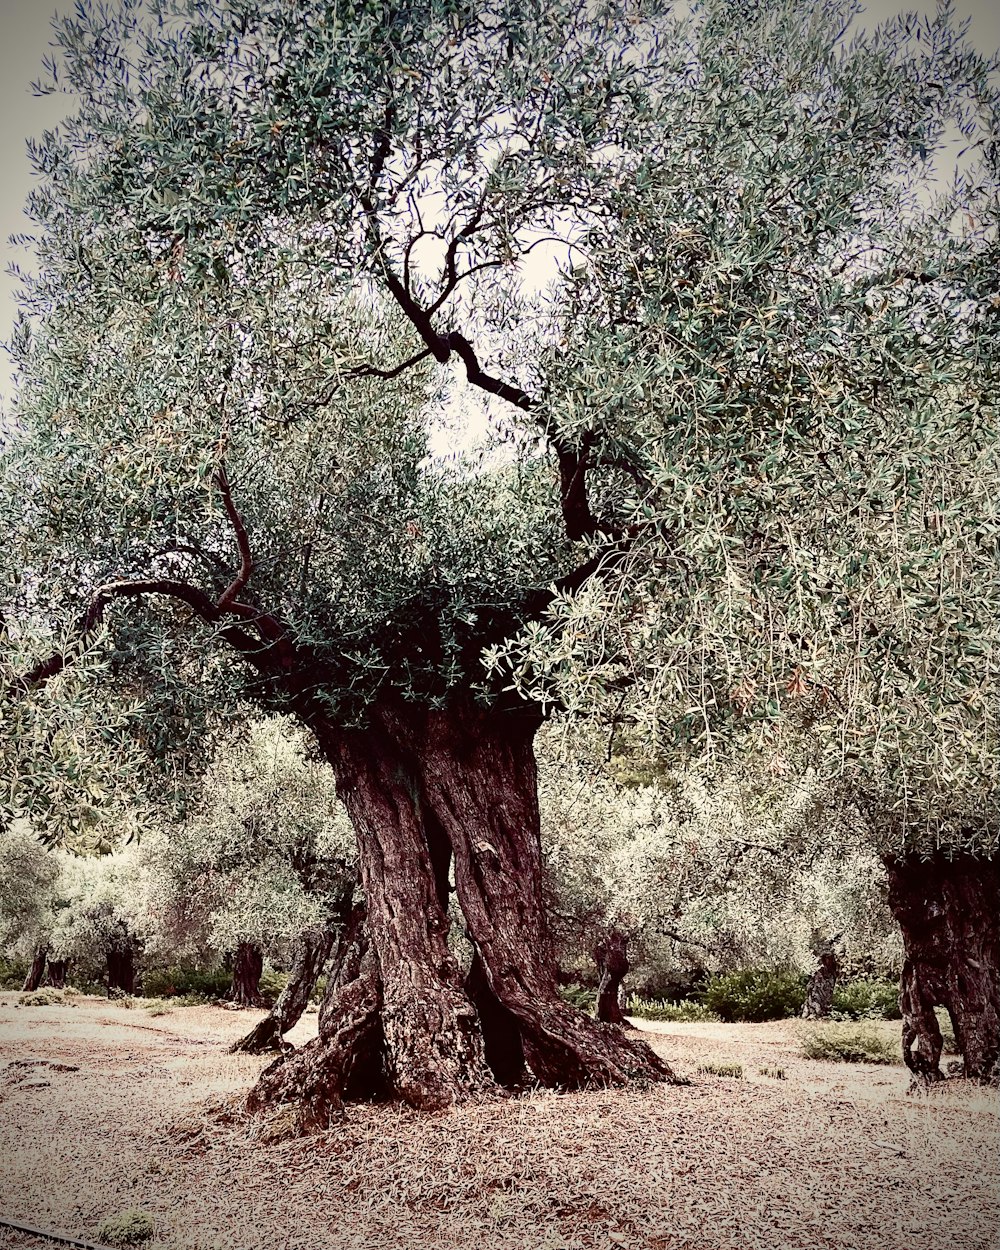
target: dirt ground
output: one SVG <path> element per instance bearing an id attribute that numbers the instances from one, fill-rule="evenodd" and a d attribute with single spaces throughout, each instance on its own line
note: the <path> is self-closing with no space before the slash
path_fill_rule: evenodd
<path id="1" fill-rule="evenodd" d="M 914 1098 L 903 1068 L 818 1063 L 799 1057 L 802 1023 L 646 1025 L 649 1039 L 692 1084 L 651 1090 L 536 1093 L 427 1117 L 394 1107 L 352 1107 L 339 1127 L 316 1139 L 264 1146 L 243 1123 L 220 1124 L 201 1111 L 207 1099 L 247 1088 L 265 1060 L 226 1055 L 223 1048 L 260 1015 L 211 1007 L 175 1008 L 162 1015 L 86 997 L 71 1006 L 17 1007 L 17 994 L 0 996 L 0 1216 L 94 1240 L 103 1218 L 136 1207 L 155 1218 L 157 1250 L 403 1250 L 757 1250 L 996 1250 L 1000 1245 L 1000 1097 L 958 1082 Z M 699 1063 L 741 1062 L 743 1079 L 699 1074 Z M 0 1229 L 3 1250 L 52 1245 Z M 291 1036 L 298 1044 L 316 1027 L 312 1015 Z M 784 1081 L 760 1074 L 763 1067 L 785 1069 Z"/>

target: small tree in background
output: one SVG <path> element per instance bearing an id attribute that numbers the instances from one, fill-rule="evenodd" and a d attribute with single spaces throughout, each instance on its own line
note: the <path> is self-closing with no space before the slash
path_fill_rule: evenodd
<path id="1" fill-rule="evenodd" d="M 148 875 L 146 904 L 157 926 L 151 952 L 214 961 L 227 954 L 234 965 L 230 1001 L 239 1006 L 262 1006 L 259 984 L 264 958 L 283 960 L 306 931 L 328 932 L 326 953 L 352 894 L 356 875 L 353 837 L 328 765 L 308 755 L 305 735 L 287 720 L 255 721 L 219 740 L 212 764 L 194 788 L 185 820 L 160 828 L 143 839 L 140 855 Z M 315 983 L 305 988 L 304 1006 Z"/>
<path id="2" fill-rule="evenodd" d="M 133 995 L 138 989 L 139 965 L 150 930 L 149 920 L 142 906 L 142 870 L 133 846 L 113 854 L 101 856 L 63 855 L 59 884 L 60 904 L 51 932 L 50 949 L 52 957 L 91 969 L 104 978 L 109 996 Z"/>
<path id="3" fill-rule="evenodd" d="M 61 858 L 46 848 L 37 835 L 25 822 L 16 822 L 0 832 L 0 949 L 15 956 L 25 957 L 31 962 L 23 988 L 32 991 L 42 984 L 49 952 L 58 894 L 57 886 L 62 865 Z"/>

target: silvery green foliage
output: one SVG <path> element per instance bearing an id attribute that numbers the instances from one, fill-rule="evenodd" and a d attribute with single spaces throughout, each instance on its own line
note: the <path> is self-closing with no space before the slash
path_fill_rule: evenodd
<path id="1" fill-rule="evenodd" d="M 145 873 L 144 907 L 152 930 L 149 951 L 173 958 L 219 958 L 243 941 L 254 943 L 271 956 L 282 956 L 302 929 L 325 922 L 354 877 L 354 840 L 346 815 L 336 796 L 330 767 L 309 755 L 305 738 L 289 721 L 278 718 L 251 722 L 241 731 L 233 730 L 217 744 L 216 758 L 197 786 L 197 797 L 184 821 L 162 826 L 143 837 L 139 854 Z"/>
<path id="2" fill-rule="evenodd" d="M 997 98 L 988 65 L 960 42 L 945 11 L 929 22 L 900 21 L 870 40 L 838 40 L 845 5 L 708 5 L 683 73 L 662 100 L 657 121 L 642 137 L 649 156 L 622 187 L 617 210 L 588 233 L 589 263 L 578 270 L 549 394 L 558 423 L 592 435 L 616 462 L 605 478 L 606 505 L 637 537 L 612 574 L 558 600 L 548 620 L 492 654 L 493 664 L 526 691 L 582 710 L 630 685 L 636 695 L 628 709 L 667 750 L 723 750 L 741 740 L 760 756 L 802 760 L 802 742 L 826 774 L 845 774 L 869 814 L 878 844 L 887 851 L 943 845 L 993 853 L 997 843 L 998 694 L 1000 690 L 1000 584 L 996 576 L 1000 455 L 998 412 Z M 958 127 L 964 172 L 950 182 Z"/>
<path id="3" fill-rule="evenodd" d="M 847 964 L 889 970 L 899 964 L 898 936 L 885 903 L 884 871 L 851 809 L 838 812 L 815 774 L 798 780 L 747 770 L 694 767 L 666 771 L 643 769 L 626 756 L 602 761 L 593 735 L 548 733 L 543 741 L 539 789 L 545 854 L 557 928 L 571 956 L 586 961 L 599 934 L 613 927 L 629 935 L 633 963 L 654 974 L 688 970 L 727 971 L 739 967 L 812 967 L 817 946 L 839 935 L 838 950 Z"/>
<path id="4" fill-rule="evenodd" d="M 142 870 L 134 844 L 108 855 L 77 855 L 63 851 L 52 852 L 59 857 L 58 897 L 49 937 L 50 958 L 79 961 L 93 965 L 103 963 L 110 950 L 130 948 L 138 953 L 151 933 L 143 905 Z"/>
<path id="5" fill-rule="evenodd" d="M 13 626 L 0 631 L 0 774 L 5 780 L 0 792 L 0 827 L 29 815 L 34 831 L 48 842 L 60 840 L 81 850 L 108 852 L 129 828 L 135 828 L 143 758 L 133 734 L 139 705 L 126 696 L 111 702 L 94 699 L 94 691 L 109 679 L 109 664 L 101 649 L 102 638 L 96 638 L 77 664 L 40 687 L 24 691 L 17 678 L 40 657 L 66 641 L 49 632 Z"/>
<path id="6" fill-rule="evenodd" d="M 0 832 L 0 950 L 16 956 L 28 956 L 37 946 L 46 942 L 53 922 L 62 859 L 56 853 L 47 849 L 34 830 L 25 821 L 14 821 Z"/>
<path id="7" fill-rule="evenodd" d="M 11 591 L 11 609 L 68 622 L 99 584 L 126 577 L 185 579 L 217 598 L 240 566 L 217 477 L 223 463 L 252 541 L 252 604 L 277 615 L 317 661 L 312 679 L 335 717 L 350 722 L 384 683 L 438 702 L 455 686 L 481 683 L 484 644 L 489 682 L 584 712 L 631 687 L 630 713 L 675 752 L 746 741 L 766 758 L 813 745 L 823 772 L 846 771 L 871 807 L 881 845 L 995 847 L 996 563 L 996 99 L 986 63 L 959 38 L 948 13 L 853 40 L 842 0 L 710 0 L 675 20 L 665 4 L 421 4 L 264 0 L 129 0 L 113 10 L 86 2 L 60 27 L 48 86 L 68 85 L 78 112 L 35 147 L 38 279 L 28 282 L 13 348 L 21 371 L 14 440 L 5 453 L 6 480 L 28 481 L 3 557 L 32 572 Z M 280 707 L 279 692 L 228 657 L 221 623 L 191 620 L 184 607 L 117 603 L 111 629 L 118 652 L 163 690 L 199 690 L 216 709 L 248 697 Z M 475 452 L 443 464 L 434 441 L 463 412 L 441 401 L 461 388 L 458 364 L 497 380 Z M 552 449 L 587 460 L 591 517 L 561 515 Z M 536 622 L 530 591 L 603 552 L 604 570 Z M 961 178 L 926 191 L 954 126 L 969 144 Z M 533 295 L 517 266 L 547 248 L 562 262 L 549 292 Z M 155 742 L 176 741 L 166 697 L 148 718 Z"/>

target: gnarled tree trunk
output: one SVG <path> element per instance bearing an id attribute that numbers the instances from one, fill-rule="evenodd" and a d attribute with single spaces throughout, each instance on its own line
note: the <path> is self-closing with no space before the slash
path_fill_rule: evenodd
<path id="1" fill-rule="evenodd" d="M 473 701 L 457 701 L 448 708 L 426 712 L 426 722 L 414 741 L 428 803 L 451 844 L 457 893 L 470 935 L 479 952 L 486 981 L 511 1022 L 516 1023 L 527 1068 L 540 1083 L 557 1089 L 623 1083 L 633 1079 L 670 1080 L 674 1075 L 648 1046 L 588 1017 L 558 995 L 556 963 L 543 902 L 540 827 L 533 742 L 541 717 L 531 708 L 510 712 L 478 707 Z"/>
<path id="2" fill-rule="evenodd" d="M 554 1088 L 623 1083 L 633 1078 L 672 1080 L 672 1072 L 647 1046 L 587 1017 L 560 998 L 543 904 L 536 774 L 532 743 L 540 718 L 529 709 L 519 715 L 479 709 L 469 700 L 438 711 L 386 698 L 369 709 L 369 725 L 363 730 L 339 731 L 314 707 L 299 708 L 335 771 L 339 792 L 356 828 L 366 913 L 356 914 L 342 944 L 321 1010 L 318 1039 L 267 1068 L 247 1102 L 253 1112 L 284 1103 L 293 1106 L 299 1129 L 323 1126 L 346 1098 L 397 1097 L 418 1108 L 438 1108 L 531 1077 Z M 476 954 L 466 977 L 447 946 L 448 875 L 453 861 L 458 898 Z"/>
<path id="3" fill-rule="evenodd" d="M 625 1024 L 625 1017 L 621 1002 L 623 981 L 629 970 L 628 949 L 628 936 L 617 928 L 611 928 L 602 937 L 596 945 L 593 953 L 600 975 L 595 1012 L 596 1019 L 613 1024 Z"/>
<path id="4" fill-rule="evenodd" d="M 134 947 L 128 942 L 114 944 L 108 948 L 106 956 L 109 997 L 134 994 L 136 976 Z"/>
<path id="5" fill-rule="evenodd" d="M 41 985 L 45 970 L 47 958 L 47 947 L 38 947 L 35 951 L 29 968 L 22 986 L 22 992 L 37 990 Z"/>
<path id="6" fill-rule="evenodd" d="M 840 969 L 839 961 L 832 948 L 820 953 L 818 966 L 811 976 L 807 985 L 805 1002 L 802 1011 L 802 1017 L 808 1019 L 825 1019 L 831 1015 L 834 992 Z"/>
<path id="7" fill-rule="evenodd" d="M 236 1006 L 244 1008 L 263 1007 L 265 1003 L 260 991 L 260 980 L 263 970 L 263 953 L 259 947 L 249 941 L 241 941 L 237 946 L 234 957 L 231 987 L 226 997 Z"/>
<path id="8" fill-rule="evenodd" d="M 322 927 L 305 930 L 298 938 L 298 949 L 289 979 L 270 1012 L 252 1029 L 230 1047 L 230 1053 L 259 1053 L 281 1049 L 281 1038 L 296 1025 L 307 1007 L 323 969 L 330 955 L 336 936 L 336 922 L 332 920 Z"/>
<path id="9" fill-rule="evenodd" d="M 927 860 L 908 855 L 887 860 L 890 907 L 902 930 L 905 957 L 900 998 L 903 1021 L 903 1056 L 912 1073 L 928 1082 L 940 1079 L 941 1032 L 933 1008 L 941 1005 L 949 1012 L 966 1077 L 995 1084 L 1000 1078 L 1000 865 L 995 861 L 961 854 L 949 858 L 940 852 Z"/>

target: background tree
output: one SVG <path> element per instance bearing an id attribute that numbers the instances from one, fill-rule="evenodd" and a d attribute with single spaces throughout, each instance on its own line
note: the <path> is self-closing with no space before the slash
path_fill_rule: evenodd
<path id="1" fill-rule="evenodd" d="M 60 862 L 55 854 L 47 850 L 35 832 L 24 822 L 16 822 L 0 832 L 0 950 L 30 959 L 30 965 L 23 988 L 32 991 L 40 986 L 45 974 L 57 895 L 57 883 L 60 873 Z"/>
<path id="2" fill-rule="evenodd" d="M 215 961 L 226 954 L 233 960 L 232 1002 L 242 1006 L 261 1006 L 259 983 L 265 957 L 285 962 L 297 942 L 311 952 L 282 1005 L 242 1048 L 267 1047 L 296 1023 L 313 990 L 331 947 L 350 902 L 356 876 L 353 836 L 345 813 L 336 796 L 333 776 L 326 763 L 309 755 L 305 735 L 285 718 L 254 722 L 219 739 L 211 766 L 197 782 L 185 819 L 144 837 L 140 854 L 148 871 L 148 906 L 156 918 L 155 950 Z"/>
<path id="3" fill-rule="evenodd" d="M 142 907 L 141 869 L 133 846 L 117 853 L 102 856 L 64 855 L 59 883 L 60 903 L 51 932 L 50 957 L 82 966 L 105 980 L 109 997 L 135 994 L 139 985 L 139 967 L 149 929 L 148 919 Z"/>
<path id="4" fill-rule="evenodd" d="M 849 808 L 838 815 L 830 795 L 816 777 L 784 777 L 747 769 L 696 767 L 666 769 L 631 752 L 602 760 L 594 734 L 548 735 L 542 759 L 540 794 L 544 845 L 563 957 L 584 977 L 593 949 L 608 944 L 628 952 L 643 989 L 655 996 L 673 996 L 711 974 L 744 969 L 811 970 L 819 950 L 835 939 L 846 969 L 856 975 L 899 975 L 899 938 L 886 904 L 887 877 L 877 855 L 859 837 L 857 815 Z"/>

